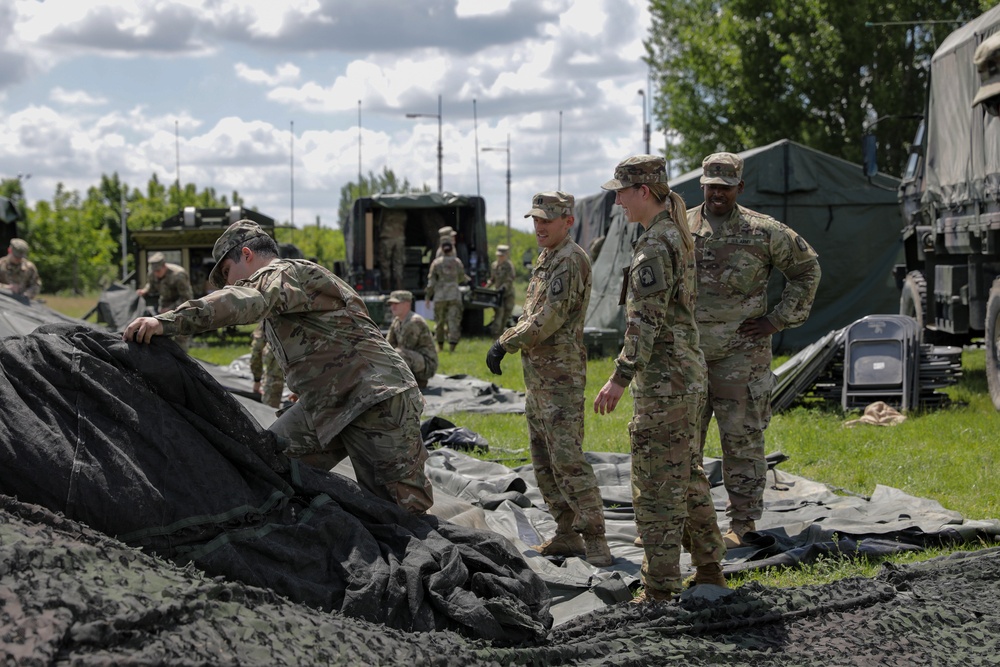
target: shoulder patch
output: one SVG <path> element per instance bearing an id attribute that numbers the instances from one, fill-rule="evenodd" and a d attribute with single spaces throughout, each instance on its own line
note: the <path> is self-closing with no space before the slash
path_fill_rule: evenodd
<path id="1" fill-rule="evenodd" d="M 808 251 L 809 247 L 806 241 L 800 236 L 796 236 L 795 241 L 800 251 L 804 252 Z"/>
<path id="2" fill-rule="evenodd" d="M 661 291 L 667 288 L 662 261 L 657 257 L 651 257 L 642 261 L 631 269 L 631 275 L 637 296 L 642 297 Z"/>
<path id="3" fill-rule="evenodd" d="M 566 290 L 566 286 L 562 274 L 554 278 L 550 284 L 550 294 L 555 297 L 563 294 Z"/>

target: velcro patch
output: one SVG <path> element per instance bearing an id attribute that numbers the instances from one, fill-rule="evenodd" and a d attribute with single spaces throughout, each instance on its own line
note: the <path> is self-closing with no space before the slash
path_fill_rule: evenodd
<path id="1" fill-rule="evenodd" d="M 658 292 L 667 288 L 663 270 L 663 264 L 658 258 L 653 257 L 643 261 L 632 269 L 631 274 L 633 281 L 633 285 L 636 292 L 637 296 L 642 297 Z"/>

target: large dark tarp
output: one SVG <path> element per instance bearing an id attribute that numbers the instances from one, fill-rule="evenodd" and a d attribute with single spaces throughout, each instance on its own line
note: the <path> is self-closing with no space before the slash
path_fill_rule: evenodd
<path id="1" fill-rule="evenodd" d="M 234 398 L 172 342 L 157 338 L 151 346 L 123 342 L 119 336 L 76 325 L 45 325 L 29 335 L 5 338 L 0 344 L 0 493 L 48 508 L 134 546 L 180 564 L 192 563 L 206 573 L 266 588 L 297 602 L 408 630 L 453 630 L 498 641 L 521 642 L 545 635 L 551 623 L 545 586 L 503 537 L 429 518 L 418 518 L 364 492 L 351 480 L 286 459 L 276 448 L 273 435 L 256 424 Z"/>
<path id="2" fill-rule="evenodd" d="M 897 196 L 898 180 L 881 174 L 869 182 L 859 166 L 786 139 L 740 153 L 744 161 L 745 192 L 737 199 L 740 205 L 772 216 L 799 232 L 817 251 L 823 274 L 810 317 L 802 326 L 775 335 L 775 347 L 794 350 L 805 347 L 832 330 L 843 327 L 868 314 L 899 312 L 899 293 L 892 276 L 893 266 L 901 259 L 900 231 L 902 226 Z M 581 220 L 580 238 L 584 241 L 597 235 L 602 226 L 608 229 L 607 238 L 594 267 L 593 291 L 584 326 L 624 331 L 624 322 L 618 302 L 622 270 L 631 258 L 631 241 L 638 233 L 638 224 L 627 224 L 618 206 L 602 218 L 601 212 L 607 210 L 607 201 L 615 193 L 604 193 L 576 202 Z M 670 186 L 683 197 L 689 208 L 704 202 L 699 182 L 701 169 L 673 178 Z M 769 302 L 772 306 L 780 296 L 782 277 L 776 272 L 769 287 Z"/>

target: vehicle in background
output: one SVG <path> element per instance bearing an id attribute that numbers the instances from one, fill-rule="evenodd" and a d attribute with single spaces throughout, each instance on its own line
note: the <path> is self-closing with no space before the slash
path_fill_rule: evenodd
<path id="1" fill-rule="evenodd" d="M 895 267 L 895 276 L 900 289 L 900 313 L 915 318 L 922 328 L 924 343 L 962 345 L 985 338 L 987 375 L 993 404 L 1000 410 L 1000 119 L 988 115 L 981 104 L 973 107 L 973 100 L 980 86 L 980 76 L 973 59 L 978 45 L 1000 30 L 1000 5 L 952 32 L 935 52 L 931 60 L 926 109 L 913 143 L 899 192 L 904 225 L 902 235 L 904 263 Z M 865 171 L 870 177 L 877 173 L 875 135 L 864 137 Z"/>
<path id="2" fill-rule="evenodd" d="M 417 311 L 433 320 L 433 314 L 425 313 L 423 305 L 429 268 L 439 246 L 439 229 L 448 226 L 454 228 L 456 252 L 472 282 L 462 288 L 465 309 L 462 322 L 462 332 L 468 334 L 480 334 L 486 332 L 484 310 L 499 305 L 499 292 L 485 287 L 489 277 L 491 257 L 488 251 L 484 200 L 480 197 L 443 192 L 439 193 L 380 194 L 355 199 L 344 229 L 346 259 L 343 276 L 364 299 L 374 320 L 387 328 L 392 315 L 383 301 L 393 288 L 388 279 L 389 269 L 380 265 L 380 240 L 383 222 L 391 215 L 405 214 L 404 237 L 404 265 L 401 288 L 413 292 Z"/>

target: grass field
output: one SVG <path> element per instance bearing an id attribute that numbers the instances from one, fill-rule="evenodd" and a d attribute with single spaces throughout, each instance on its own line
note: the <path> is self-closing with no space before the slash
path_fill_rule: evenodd
<path id="1" fill-rule="evenodd" d="M 846 429 L 842 423 L 852 417 L 837 410 L 795 409 L 774 416 L 767 432 L 767 452 L 781 451 L 789 457 L 780 470 L 823 482 L 846 493 L 870 495 L 878 484 L 894 487 L 915 496 L 933 499 L 969 519 L 1000 518 L 1000 486 L 992 478 L 1000 463 L 997 435 L 1000 431 L 1000 415 L 993 408 L 986 385 L 984 350 L 968 348 L 963 354 L 963 376 L 959 384 L 946 390 L 955 402 L 948 408 L 926 412 L 912 412 L 904 423 L 894 427 L 860 426 Z M 490 444 L 489 458 L 516 466 L 527 459 L 527 426 L 522 415 L 458 414 L 448 419 L 481 434 Z M 524 387 L 519 355 L 508 355 L 503 362 L 503 376 L 491 376 L 485 366 L 485 355 L 492 341 L 486 338 L 463 339 L 455 352 L 441 354 L 439 374 L 466 374 L 492 381 L 504 388 L 523 391 Z M 735 585 L 752 579 L 776 586 L 818 583 L 848 576 L 871 576 L 879 564 L 830 559 L 792 571 L 755 573 L 737 576 Z M 629 447 L 626 427 L 633 409 L 628 391 L 612 415 L 600 416 L 588 410 L 585 417 L 585 450 L 627 452 Z M 198 339 L 190 354 L 213 363 L 225 364 L 248 351 L 249 339 L 220 342 L 210 339 Z M 589 406 L 613 370 L 611 359 L 594 359 L 588 363 L 587 402 Z M 46 297 L 47 306 L 78 318 L 91 308 L 97 297 Z M 717 433 L 712 429 L 705 447 L 707 456 L 721 456 Z M 921 560 L 944 552 L 937 550 L 894 557 L 893 562 Z M 975 544 L 961 548 L 990 546 Z"/>

